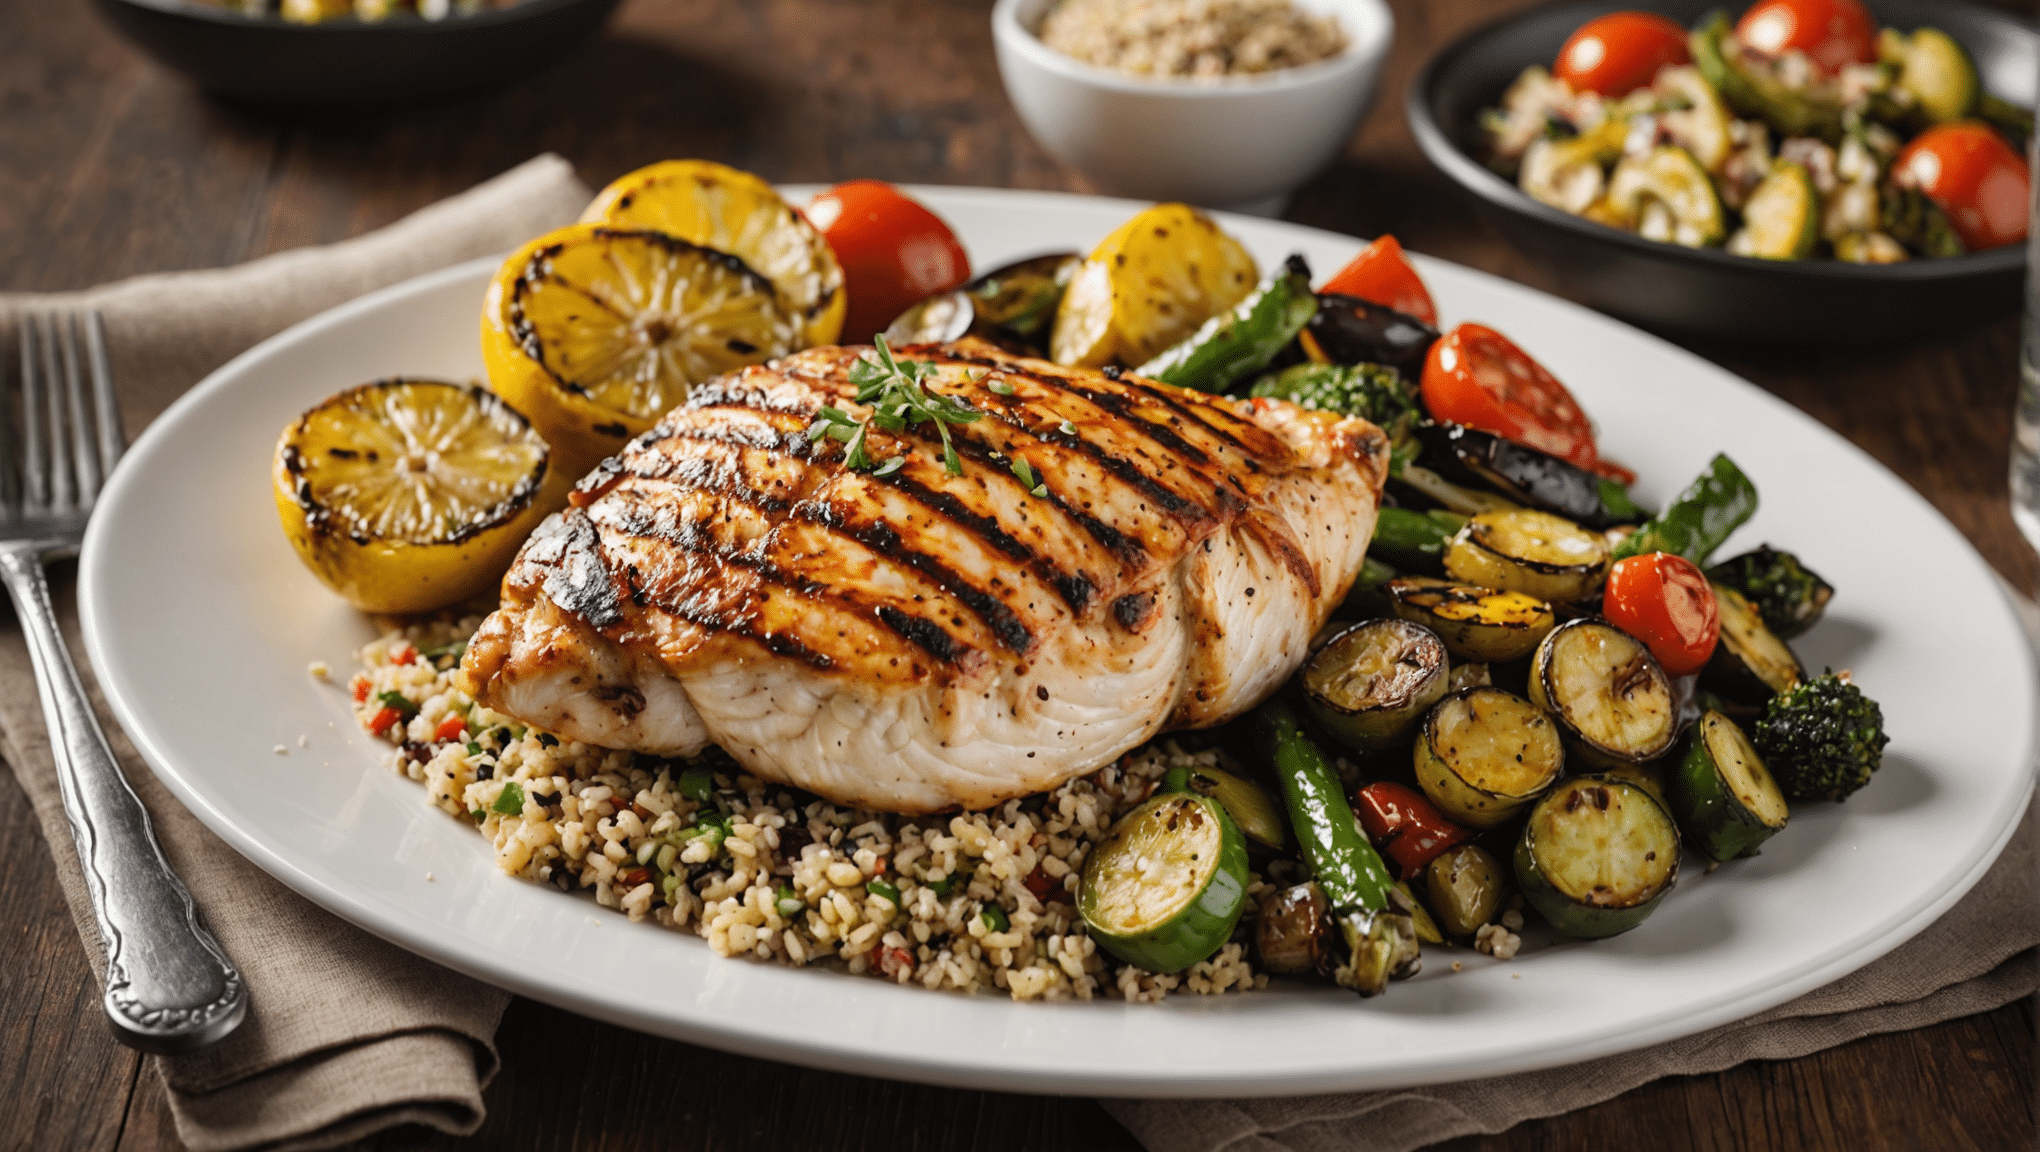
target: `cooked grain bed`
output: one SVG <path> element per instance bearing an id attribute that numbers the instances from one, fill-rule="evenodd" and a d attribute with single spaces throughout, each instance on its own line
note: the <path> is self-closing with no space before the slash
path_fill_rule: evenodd
<path id="1" fill-rule="evenodd" d="M 1175 990 L 1214 993 L 1266 986 L 1238 939 L 1180 974 L 1161 975 L 1115 961 L 1090 940 L 1072 903 L 1084 855 L 1120 816 L 1146 798 L 1169 766 L 1215 763 L 1215 752 L 1185 753 L 1170 743 L 1145 747 L 1096 773 L 990 811 L 911 818 L 844 809 L 750 777 L 728 760 L 665 761 L 554 738 L 475 704 L 454 682 L 459 648 L 482 620 L 472 616 L 395 628 L 363 648 L 351 686 L 360 723 L 393 747 L 393 766 L 426 787 L 429 802 L 474 825 L 493 844 L 496 865 L 509 875 L 566 889 L 591 888 L 598 904 L 704 938 L 717 953 L 797 966 L 826 961 L 855 973 L 936 989 L 1002 989 L 1016 999 L 1088 999 L 1101 994 L 1137 1001 L 1159 1000 Z M 406 719 L 382 698 L 393 691 L 417 711 Z M 438 738 L 449 718 L 465 718 L 462 736 Z M 1255 876 L 1250 909 L 1267 887 Z"/>
<path id="2" fill-rule="evenodd" d="M 1085 63 L 1138 75 L 1211 79 L 1297 67 L 1331 58 L 1346 49 L 1347 37 L 1334 18 L 1301 11 L 1291 0 L 1060 0 L 1042 21 L 1041 40 L 1050 47 Z"/>

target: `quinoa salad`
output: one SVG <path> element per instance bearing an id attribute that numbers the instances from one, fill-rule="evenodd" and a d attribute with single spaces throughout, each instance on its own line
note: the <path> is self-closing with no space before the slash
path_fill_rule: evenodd
<path id="1" fill-rule="evenodd" d="M 1347 36 L 1333 17 L 1313 14 L 1288 0 L 1060 0 L 1044 18 L 1040 35 L 1046 46 L 1087 64 L 1141 76 L 1211 79 L 1298 67 L 1330 59 L 1346 49 Z"/>
<path id="2" fill-rule="evenodd" d="M 1249 962 L 1253 906 L 1271 885 L 1252 875 L 1248 915 L 1217 953 L 1169 976 L 1121 963 L 1090 940 L 1074 902 L 1084 856 L 1120 817 L 1148 798 L 1169 768 L 1221 764 L 1219 751 L 1186 752 L 1172 742 L 1152 743 L 1087 776 L 986 811 L 906 817 L 848 809 L 750 775 L 715 751 L 693 760 L 664 759 L 563 740 L 476 704 L 458 685 L 458 659 L 483 616 L 478 613 L 403 624 L 364 646 L 349 686 L 358 722 L 390 747 L 389 764 L 425 788 L 429 802 L 474 826 L 493 844 L 495 865 L 510 876 L 571 891 L 587 888 L 604 908 L 704 938 L 717 953 L 798 967 L 820 963 L 858 974 L 934 989 L 1007 992 L 1016 1000 L 1162 999 L 1172 991 L 1211 994 L 1265 987 L 1269 979 Z"/>

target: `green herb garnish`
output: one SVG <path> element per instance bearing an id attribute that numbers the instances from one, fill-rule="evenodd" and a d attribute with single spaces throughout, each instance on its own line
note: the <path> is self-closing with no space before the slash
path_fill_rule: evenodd
<path id="1" fill-rule="evenodd" d="M 1038 498 L 1044 498 L 1047 494 L 1045 482 L 1041 481 L 1028 462 L 1023 459 L 1015 458 L 1011 468 L 1012 473 L 1028 488 L 1030 494 Z"/>
<path id="2" fill-rule="evenodd" d="M 865 448 L 870 427 L 895 435 L 933 419 L 942 442 L 945 468 L 950 475 L 962 475 L 961 463 L 950 438 L 949 425 L 970 423 L 980 419 L 983 413 L 960 400 L 929 391 L 923 383 L 939 369 L 933 362 L 895 360 L 883 335 L 876 337 L 876 359 L 860 358 L 851 368 L 849 380 L 858 387 L 857 402 L 870 406 L 871 414 L 861 421 L 832 406 L 822 407 L 806 432 L 812 442 L 827 436 L 845 444 L 844 466 L 853 470 L 869 470 L 885 476 L 903 466 L 904 455 L 876 465 Z"/>
<path id="3" fill-rule="evenodd" d="M 899 890 L 891 884 L 881 879 L 874 878 L 866 882 L 866 888 L 868 893 L 877 895 L 892 903 L 896 908 L 901 905 Z"/>
<path id="4" fill-rule="evenodd" d="M 980 918 L 987 928 L 994 932 L 1006 932 L 1010 927 L 1010 921 L 1003 909 L 996 904 L 984 905 Z"/>
<path id="5" fill-rule="evenodd" d="M 777 889 L 775 903 L 777 910 L 782 917 L 792 919 L 805 910 L 806 905 L 795 890 L 788 885 L 781 884 Z"/>
<path id="6" fill-rule="evenodd" d="M 707 768 L 694 767 L 683 770 L 675 784 L 676 789 L 683 798 L 698 803 L 705 803 L 710 800 L 713 790 L 713 777 Z"/>
<path id="7" fill-rule="evenodd" d="M 524 790 L 518 782 L 510 781 L 505 784 L 491 807 L 492 812 L 505 815 L 515 815 L 521 813 L 526 799 Z"/>

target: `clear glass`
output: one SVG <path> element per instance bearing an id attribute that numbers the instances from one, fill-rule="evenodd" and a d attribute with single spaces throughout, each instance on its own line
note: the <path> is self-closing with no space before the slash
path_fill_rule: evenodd
<path id="1" fill-rule="evenodd" d="M 2040 551 L 2040 180 L 2033 181 L 2033 198 L 2029 213 L 2028 260 L 2024 335 L 2020 360 L 2020 380 L 2014 416 L 2014 431 L 2010 455 L 2010 487 L 2013 518 L 2031 546 Z M 2029 170 L 2040 173 L 2040 137 L 2036 137 L 2034 152 L 2029 155 Z"/>

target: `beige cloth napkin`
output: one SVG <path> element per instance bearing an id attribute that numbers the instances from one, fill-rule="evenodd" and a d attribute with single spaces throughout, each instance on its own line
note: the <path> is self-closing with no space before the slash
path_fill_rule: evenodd
<path id="1" fill-rule="evenodd" d="M 156 1059 L 181 1139 L 197 1150 L 321 1148 L 354 1140 L 391 1125 L 414 1122 L 459 1135 L 473 1132 L 483 1120 L 482 1090 L 497 1068 L 493 1036 L 509 994 L 433 965 L 338 920 L 269 878 L 203 827 L 155 779 L 107 713 L 84 662 L 67 565 L 51 571 L 60 614 L 114 749 L 150 814 L 166 855 L 192 891 L 201 915 L 245 973 L 251 997 L 247 1020 L 225 1041 L 198 1054 Z M 229 269 L 148 276 L 74 294 L 0 297 L 0 340 L 14 332 L 13 314 L 26 307 L 88 305 L 102 310 L 130 436 L 210 370 L 287 325 L 369 291 L 468 258 L 501 252 L 577 217 L 591 195 L 564 160 L 549 154 L 367 236 L 331 246 L 287 252 Z M 12 614 L 0 621 L 0 749 L 34 806 L 85 949 L 103 978 L 103 953 L 69 836 L 28 654 Z"/>
<path id="2" fill-rule="evenodd" d="M 1154 1152 L 1404 1152 L 1461 1136 L 1499 1133 L 1523 1121 L 1586 1108 L 1663 1077 L 1717 1072 L 1750 1060 L 1795 1058 L 1874 1034 L 1908 1030 L 1997 1008 L 2040 989 L 2040 822 L 2030 806 L 2005 851 L 1974 889 L 1918 937 L 1856 972 L 1769 1011 L 1683 1039 L 1572 1066 L 1514 1075 L 1418 1088 L 1308 1097 L 1194 1101 L 1106 1100 L 1102 1105 Z M 2032 638 L 2040 645 L 2040 607 L 2006 587 Z"/>

